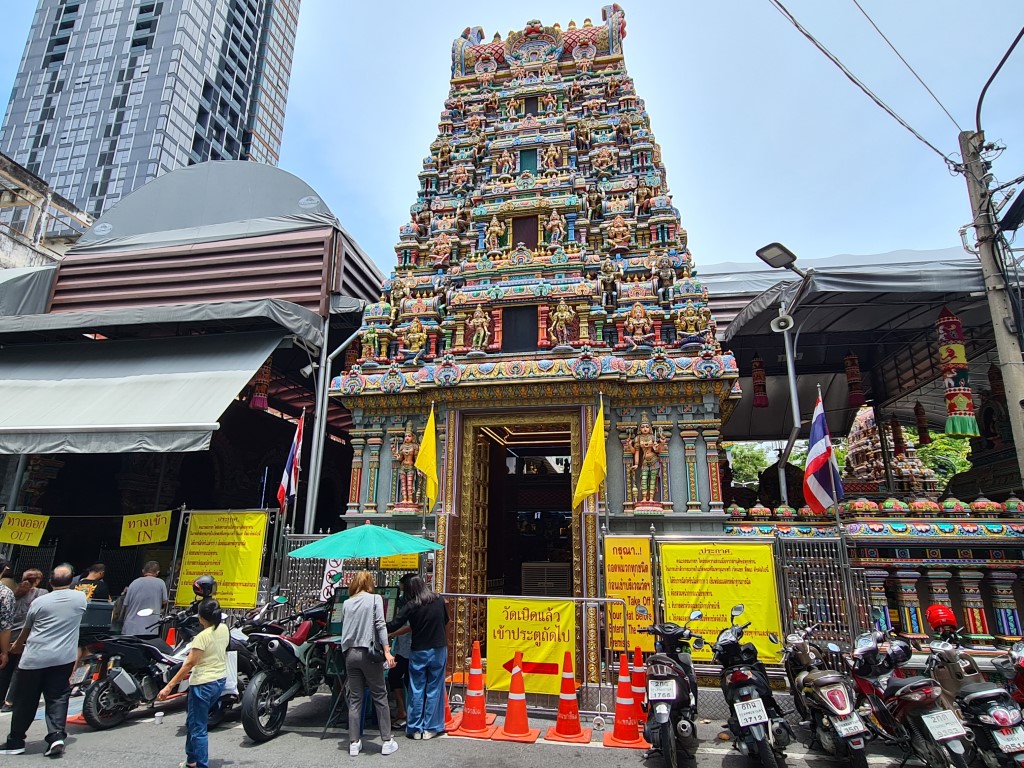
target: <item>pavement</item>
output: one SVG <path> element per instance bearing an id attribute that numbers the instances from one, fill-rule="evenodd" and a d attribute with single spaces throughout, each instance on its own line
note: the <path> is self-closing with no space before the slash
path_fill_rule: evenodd
<path id="1" fill-rule="evenodd" d="M 602 747 L 598 731 L 590 745 L 568 745 L 540 742 L 530 745 L 475 740 L 448 736 L 430 741 L 413 741 L 398 735 L 399 752 L 387 757 L 381 756 L 379 735 L 372 728 L 363 738 L 364 753 L 354 759 L 347 754 L 348 736 L 343 728 L 332 728 L 324 740 L 319 737 L 329 709 L 329 696 L 319 695 L 291 706 L 282 735 L 267 743 L 255 744 L 245 735 L 236 712 L 210 734 L 211 768 L 302 768 L 329 765 L 381 765 L 386 761 L 389 768 L 520 768 L 524 766 L 553 765 L 559 768 L 664 768 L 660 755 L 646 759 L 643 751 Z M 155 768 L 178 765 L 184 758 L 185 716 L 184 700 L 161 705 L 163 723 L 157 724 L 151 710 L 138 710 L 120 727 L 99 733 L 84 725 L 68 725 L 67 752 L 58 764 L 65 768 Z M 696 761 L 685 768 L 751 768 L 757 764 L 733 751 L 730 743 L 715 740 L 721 722 L 700 722 L 697 729 L 702 742 Z M 806 750 L 808 734 L 797 732 L 805 744 L 795 743 L 788 748 L 784 765 L 793 768 L 824 768 L 846 764 Z M 39 720 L 30 728 L 26 755 L 0 758 L 2 766 L 43 764 L 45 726 Z M 874 768 L 897 768 L 900 760 L 884 748 L 869 744 L 869 764 Z M 545 729 L 554 723 L 552 719 L 531 716 L 531 726 Z M 5 737 L 10 714 L 0 715 L 0 729 Z M 80 698 L 72 701 L 72 712 L 80 708 Z"/>

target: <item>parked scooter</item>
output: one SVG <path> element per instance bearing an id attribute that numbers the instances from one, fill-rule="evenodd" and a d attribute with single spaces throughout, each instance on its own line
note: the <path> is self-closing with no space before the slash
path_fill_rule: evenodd
<path id="1" fill-rule="evenodd" d="M 961 632 L 957 629 L 955 616 L 949 607 L 941 605 L 931 605 L 926 613 L 926 618 L 942 639 L 929 643 L 930 654 L 925 667 L 926 674 L 935 678 L 942 687 L 941 702 L 955 711 L 973 736 L 973 746 L 987 768 L 1012 768 L 1024 765 L 1024 731 L 1020 707 L 1003 687 L 985 680 L 973 658 L 964 650 Z"/>
<path id="2" fill-rule="evenodd" d="M 1006 656 L 993 660 L 993 665 L 996 670 L 1008 683 L 1012 697 L 1018 704 L 1024 705 L 1024 641 L 1018 641 L 1006 652 Z"/>
<path id="3" fill-rule="evenodd" d="M 744 631 L 751 624 L 736 625 L 735 621 L 744 611 L 744 606 L 740 604 L 731 608 L 731 626 L 722 630 L 713 646 L 714 662 L 721 666 L 720 684 L 730 709 L 729 726 L 734 738 L 736 748 L 743 754 L 759 759 L 763 768 L 778 768 L 778 757 L 792 740 L 793 732 L 773 696 L 764 666 L 758 659 L 757 650 L 753 643 L 741 643 Z M 779 639 L 771 632 L 768 639 L 777 644 Z"/>
<path id="4" fill-rule="evenodd" d="M 796 709 L 814 734 L 814 740 L 832 757 L 846 757 L 854 768 L 865 768 L 868 764 L 865 752 L 867 729 L 860 717 L 854 710 L 855 694 L 853 682 L 845 673 L 827 668 L 821 647 L 810 641 L 817 624 L 799 629 L 787 636 L 783 660 Z M 834 643 L 828 643 L 826 647 L 829 652 L 838 655 L 842 650 Z M 808 612 L 807 606 L 800 604 L 797 609 L 804 617 Z"/>
<path id="5" fill-rule="evenodd" d="M 706 642 L 688 628 L 689 623 L 701 619 L 703 615 L 700 610 L 690 612 L 688 622 L 683 626 L 670 622 L 655 624 L 639 631 L 656 636 L 658 651 L 647 659 L 647 720 L 644 726 L 644 736 L 661 754 L 668 768 L 678 768 L 681 762 L 691 760 L 695 757 L 698 744 L 695 722 L 697 711 L 697 688 L 690 647 L 700 650 Z M 646 607 L 640 605 L 636 610 L 643 617 L 648 613 Z"/>
<path id="6" fill-rule="evenodd" d="M 898 747 L 907 755 L 915 754 L 930 768 L 967 768 L 967 734 L 957 715 L 951 710 L 944 708 L 939 701 L 942 691 L 938 682 L 930 677 L 897 677 L 897 670 L 911 661 L 912 649 L 907 642 L 879 631 L 869 631 L 857 637 L 851 654 L 847 658 L 858 693 L 858 712 L 871 732 L 883 741 Z M 881 651 L 879 645 L 888 639 L 888 651 Z"/>
<path id="7" fill-rule="evenodd" d="M 286 716 L 289 701 L 299 695 L 313 696 L 326 677 L 326 647 L 314 641 L 324 634 L 328 626 L 329 602 L 320 604 L 281 620 L 283 624 L 293 620 L 300 620 L 294 634 L 251 633 L 249 638 L 253 645 L 259 667 L 242 696 L 241 717 L 246 734 L 256 742 L 265 742 L 279 735 Z"/>

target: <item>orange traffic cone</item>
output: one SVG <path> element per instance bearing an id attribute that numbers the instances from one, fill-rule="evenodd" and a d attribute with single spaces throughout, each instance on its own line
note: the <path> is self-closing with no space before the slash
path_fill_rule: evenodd
<path id="1" fill-rule="evenodd" d="M 559 707 L 555 726 L 547 730 L 544 740 L 575 743 L 590 743 L 592 733 L 591 729 L 581 729 L 572 657 L 571 651 L 566 651 L 563 666 Z"/>
<path id="2" fill-rule="evenodd" d="M 174 648 L 176 644 L 176 631 L 174 627 L 170 627 L 167 631 L 165 642 L 172 648 Z"/>
<path id="3" fill-rule="evenodd" d="M 613 733 L 604 735 L 603 742 L 604 746 L 625 748 L 646 749 L 652 746 L 640 736 L 635 711 L 635 704 L 632 693 L 630 676 L 628 670 L 628 658 L 626 653 L 621 653 L 616 698 L 616 706 Z"/>
<path id="4" fill-rule="evenodd" d="M 463 716 L 461 712 L 457 715 L 452 715 L 447 688 L 445 685 L 444 689 L 445 711 L 445 732 L 451 733 L 457 730 L 461 723 Z"/>
<path id="5" fill-rule="evenodd" d="M 66 725 L 87 725 L 87 721 L 85 719 L 83 714 L 81 713 L 74 715 L 66 717 Z"/>
<path id="6" fill-rule="evenodd" d="M 636 647 L 634 653 L 633 663 L 631 667 L 631 688 L 635 704 L 636 717 L 638 724 L 644 722 L 645 718 L 645 713 L 643 709 L 643 704 L 646 694 L 646 673 L 642 655 L 642 651 L 640 647 Z"/>
<path id="7" fill-rule="evenodd" d="M 533 743 L 539 739 L 540 729 L 529 729 L 526 701 L 526 696 L 522 670 L 522 653 L 517 651 L 514 658 L 505 721 L 502 727 L 491 736 L 492 740 Z"/>
<path id="8" fill-rule="evenodd" d="M 448 732 L 454 735 L 485 739 L 489 739 L 496 729 L 492 724 L 496 716 L 486 713 L 486 697 L 484 689 L 481 653 L 479 641 L 474 641 L 472 652 L 472 657 L 469 682 L 460 725 L 456 730 Z"/>

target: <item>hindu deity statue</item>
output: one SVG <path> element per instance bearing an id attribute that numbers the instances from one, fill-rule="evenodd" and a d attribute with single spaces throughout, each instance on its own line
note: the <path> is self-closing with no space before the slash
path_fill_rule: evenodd
<path id="1" fill-rule="evenodd" d="M 673 320 L 676 330 L 677 337 L 692 337 L 707 329 L 710 318 L 710 310 L 706 307 L 697 308 L 691 300 L 687 300 L 686 305 L 675 311 Z"/>
<path id="2" fill-rule="evenodd" d="M 666 306 L 671 304 L 674 298 L 674 287 L 676 279 L 676 272 L 672 259 L 665 253 L 654 258 L 651 270 L 652 279 L 659 302 Z"/>
<path id="3" fill-rule="evenodd" d="M 418 318 L 414 318 L 406 330 L 403 337 L 403 345 L 407 358 L 406 362 L 413 364 L 418 364 L 426 350 L 426 344 L 428 337 L 422 324 Z M 411 352 L 411 358 L 407 357 Z"/>
<path id="4" fill-rule="evenodd" d="M 462 235 L 469 231 L 472 224 L 472 213 L 470 208 L 464 205 L 460 205 L 456 211 L 455 220 L 455 226 L 457 234 Z"/>
<path id="5" fill-rule="evenodd" d="M 437 164 L 438 170 L 443 170 L 450 164 L 451 154 L 451 147 L 447 141 L 443 141 L 438 149 L 437 158 Z"/>
<path id="6" fill-rule="evenodd" d="M 467 322 L 467 328 L 473 332 L 471 346 L 473 350 L 481 351 L 485 350 L 490 339 L 490 319 L 488 315 L 481 306 L 477 306 L 472 316 Z"/>
<path id="7" fill-rule="evenodd" d="M 499 157 L 498 162 L 499 175 L 511 175 L 515 168 L 515 160 L 510 151 L 506 148 Z"/>
<path id="8" fill-rule="evenodd" d="M 634 351 L 641 345 L 650 345 L 653 341 L 654 337 L 652 321 L 643 305 L 639 302 L 635 302 L 624 324 L 626 338 L 631 344 L 630 351 Z"/>
<path id="9" fill-rule="evenodd" d="M 632 453 L 633 458 L 632 469 L 636 472 L 639 483 L 639 502 L 654 502 L 660 470 L 660 454 L 668 444 L 668 439 L 660 430 L 655 434 L 646 413 L 643 413 L 637 436 L 628 438 L 625 448 L 628 453 Z"/>
<path id="10" fill-rule="evenodd" d="M 506 226 L 494 214 L 486 230 L 485 237 L 485 246 L 488 251 L 495 251 L 501 248 L 500 238 L 505 234 Z"/>
<path id="11" fill-rule="evenodd" d="M 543 154 L 543 165 L 545 169 L 553 170 L 558 168 L 561 162 L 561 151 L 558 146 L 552 144 L 547 147 Z"/>
<path id="12" fill-rule="evenodd" d="M 497 114 L 499 107 L 499 100 L 496 91 L 491 91 L 488 95 L 484 103 L 485 113 L 492 114 Z"/>
<path id="13" fill-rule="evenodd" d="M 595 185 L 591 185 L 588 189 L 585 196 L 586 210 L 586 215 L 590 221 L 600 220 L 603 219 L 603 194 Z"/>
<path id="14" fill-rule="evenodd" d="M 483 121 L 480 115 L 476 113 L 472 113 L 467 117 L 466 123 L 468 130 L 472 133 L 478 133 L 482 127 Z"/>
<path id="15" fill-rule="evenodd" d="M 407 422 L 404 437 L 400 439 L 396 438 L 392 441 L 392 455 L 397 464 L 396 469 L 398 480 L 398 505 L 411 506 L 415 504 L 415 494 L 418 471 L 415 466 L 416 459 L 420 447 L 413 430 L 412 422 Z"/>
<path id="16" fill-rule="evenodd" d="M 508 100 L 506 104 L 506 113 L 509 118 L 517 118 L 522 109 L 523 105 L 522 101 L 517 98 L 513 95 Z"/>
<path id="17" fill-rule="evenodd" d="M 629 146 L 632 135 L 632 126 L 630 122 L 624 118 L 619 120 L 618 124 L 615 127 L 615 136 L 617 145 Z"/>
<path id="18" fill-rule="evenodd" d="M 566 302 L 563 298 L 558 304 L 549 316 L 549 324 L 548 333 L 550 340 L 558 346 L 567 345 L 571 342 L 570 333 L 570 325 L 574 318 L 576 313 Z"/>
<path id="19" fill-rule="evenodd" d="M 453 191 L 464 191 L 470 182 L 469 168 L 466 165 L 461 163 L 453 168 L 450 180 L 450 186 Z"/>
<path id="20" fill-rule="evenodd" d="M 609 100 L 613 98 L 618 94 L 621 84 L 621 79 L 616 75 L 612 73 L 606 83 L 606 96 Z"/>
<path id="21" fill-rule="evenodd" d="M 549 243 L 561 243 L 566 233 L 566 221 L 565 217 L 559 214 L 557 210 L 553 210 L 544 226 L 545 231 L 549 233 Z"/>
<path id="22" fill-rule="evenodd" d="M 616 164 L 616 159 L 608 146 L 602 146 L 597 151 L 591 161 L 595 171 L 602 175 L 609 175 L 610 171 Z"/>
<path id="23" fill-rule="evenodd" d="M 645 180 L 641 176 L 634 194 L 635 206 L 635 215 L 638 216 L 643 212 L 647 212 L 650 208 L 653 197 L 653 192 Z"/>
<path id="24" fill-rule="evenodd" d="M 589 151 L 591 148 L 591 130 L 588 122 L 582 120 L 575 128 L 576 145 L 578 150 Z"/>
<path id="25" fill-rule="evenodd" d="M 380 356 L 379 337 L 379 332 L 375 326 L 371 325 L 363 331 L 360 338 L 361 344 L 361 358 L 365 360 L 374 360 Z"/>
<path id="26" fill-rule="evenodd" d="M 448 266 L 452 252 L 452 248 L 450 238 L 445 232 L 441 232 L 433 241 L 431 245 L 431 251 L 432 265 L 436 267 Z"/>
<path id="27" fill-rule="evenodd" d="M 629 226 L 620 213 L 615 217 L 607 229 L 607 236 L 610 243 L 614 246 L 620 248 L 627 248 L 629 244 L 631 234 Z"/>
<path id="28" fill-rule="evenodd" d="M 545 112 L 549 114 L 554 112 L 557 106 L 557 98 L 549 91 L 542 97 L 541 102 Z"/>
<path id="29" fill-rule="evenodd" d="M 621 265 L 617 262 L 613 262 L 611 258 L 606 256 L 601 263 L 597 278 L 602 306 L 613 309 L 617 307 L 618 298 L 623 271 Z"/>

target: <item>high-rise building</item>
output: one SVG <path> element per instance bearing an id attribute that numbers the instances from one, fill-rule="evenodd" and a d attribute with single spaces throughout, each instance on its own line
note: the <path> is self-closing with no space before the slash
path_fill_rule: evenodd
<path id="1" fill-rule="evenodd" d="M 206 160 L 246 159 L 273 164 L 278 161 L 300 0 L 40 0 L 0 134 L 0 150 L 51 184 L 54 190 L 95 216 L 156 176 L 173 169 Z"/>

